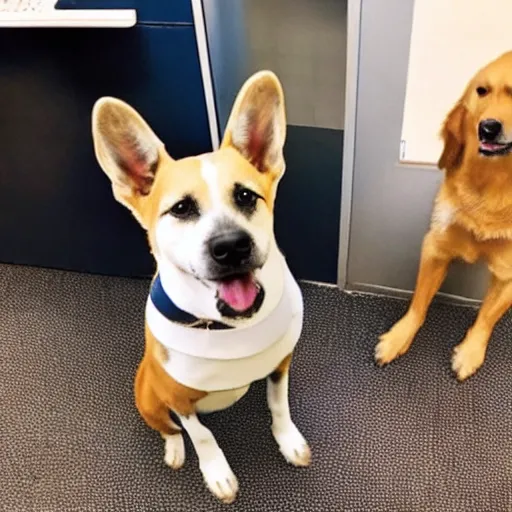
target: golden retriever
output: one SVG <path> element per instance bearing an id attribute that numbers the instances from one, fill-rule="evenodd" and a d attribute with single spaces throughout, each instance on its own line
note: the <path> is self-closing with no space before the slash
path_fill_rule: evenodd
<path id="1" fill-rule="evenodd" d="M 478 72 L 470 82 L 462 96 L 447 116 L 441 132 L 444 148 L 438 164 L 439 168 L 445 171 L 445 177 L 435 201 L 430 229 L 424 238 L 415 291 L 408 311 L 389 331 L 381 336 L 375 350 L 376 361 L 382 366 L 407 352 L 417 332 L 424 322 L 429 305 L 444 279 L 451 261 L 458 258 L 472 264 L 480 259 L 485 260 L 492 276 L 490 285 L 475 322 L 459 345 L 455 348 L 451 367 L 460 381 L 474 374 L 484 362 L 487 346 L 495 325 L 512 304 L 512 52 L 508 52 L 490 63 Z"/>

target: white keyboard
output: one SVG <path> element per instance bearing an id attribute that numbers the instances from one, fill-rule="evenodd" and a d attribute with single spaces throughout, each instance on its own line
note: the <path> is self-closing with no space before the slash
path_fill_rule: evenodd
<path id="1" fill-rule="evenodd" d="M 11 27 L 25 28 L 46 27 L 93 27 L 116 28 L 128 28 L 136 25 L 136 11 L 132 9 L 106 9 L 58 10 L 54 8 L 58 0 L 0 0 L 0 28 Z"/>
<path id="2" fill-rule="evenodd" d="M 42 12 L 52 10 L 57 2 L 54 0 L 0 0 L 0 12 L 10 12 L 14 13 L 19 12 Z"/>

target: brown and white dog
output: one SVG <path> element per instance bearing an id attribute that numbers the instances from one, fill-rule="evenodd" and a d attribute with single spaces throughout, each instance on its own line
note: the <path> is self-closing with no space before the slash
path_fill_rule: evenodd
<path id="1" fill-rule="evenodd" d="M 108 97 L 99 99 L 93 109 L 92 126 L 95 151 L 100 165 L 111 180 L 115 198 L 129 208 L 148 234 L 149 244 L 157 263 L 157 270 L 146 305 L 145 352 L 137 372 L 135 383 L 136 405 L 143 419 L 165 439 L 165 462 L 175 470 L 184 464 L 185 452 L 181 429 L 171 420 L 170 411 L 178 418 L 194 445 L 205 482 L 211 491 L 224 502 L 233 502 L 238 490 L 237 480 L 210 430 L 201 424 L 196 414 L 224 409 L 239 400 L 256 380 L 267 378 L 268 404 L 271 411 L 273 436 L 287 461 L 297 466 L 310 464 L 310 448 L 291 419 L 288 400 L 288 371 L 293 350 L 301 334 L 303 309 L 301 292 L 277 246 L 273 230 L 273 209 L 278 183 L 285 170 L 283 155 L 286 127 L 283 91 L 277 77 L 266 71 L 255 74 L 243 86 L 235 102 L 220 150 L 176 161 L 168 155 L 162 143 L 138 113 L 124 102 Z"/>
<path id="2" fill-rule="evenodd" d="M 472 264 L 479 259 L 485 260 L 492 275 L 491 283 L 475 323 L 466 334 L 465 338 L 455 349 L 452 360 L 452 367 L 459 380 L 467 379 L 483 364 L 488 343 L 495 325 L 512 304 L 512 52 L 508 52 L 490 63 L 478 72 L 470 82 L 462 96 L 446 118 L 442 131 L 444 146 L 438 167 L 445 170 L 445 178 L 436 199 L 430 230 L 424 239 L 416 288 L 407 314 L 381 337 L 376 349 L 376 359 L 379 364 L 387 364 L 408 350 L 417 332 L 425 320 L 428 307 L 443 281 L 451 260 L 458 258 Z"/>

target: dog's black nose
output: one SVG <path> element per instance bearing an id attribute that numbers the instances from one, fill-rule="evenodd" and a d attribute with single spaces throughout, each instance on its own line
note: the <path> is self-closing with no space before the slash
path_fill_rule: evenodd
<path id="1" fill-rule="evenodd" d="M 240 265 L 246 261 L 251 255 L 253 244 L 252 240 L 249 234 L 241 230 L 237 230 L 218 235 L 210 239 L 209 244 L 209 250 L 212 257 L 218 264 L 225 266 L 235 267 Z"/>
<path id="2" fill-rule="evenodd" d="M 495 142 L 502 133 L 502 123 L 495 119 L 485 119 L 479 123 L 478 133 L 479 135 L 479 139 L 484 142 Z"/>

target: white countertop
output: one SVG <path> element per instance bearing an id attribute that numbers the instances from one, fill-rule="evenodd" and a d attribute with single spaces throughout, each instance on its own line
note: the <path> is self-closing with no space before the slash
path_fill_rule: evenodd
<path id="1" fill-rule="evenodd" d="M 59 10 L 56 9 L 37 12 L 23 11 L 25 12 L 0 12 L 0 28 L 11 27 L 30 28 L 43 27 L 54 28 L 75 27 L 90 28 L 94 27 L 115 28 L 127 28 L 132 27 L 137 23 L 136 12 L 134 9 L 109 9 L 71 10 L 73 9 Z"/>

